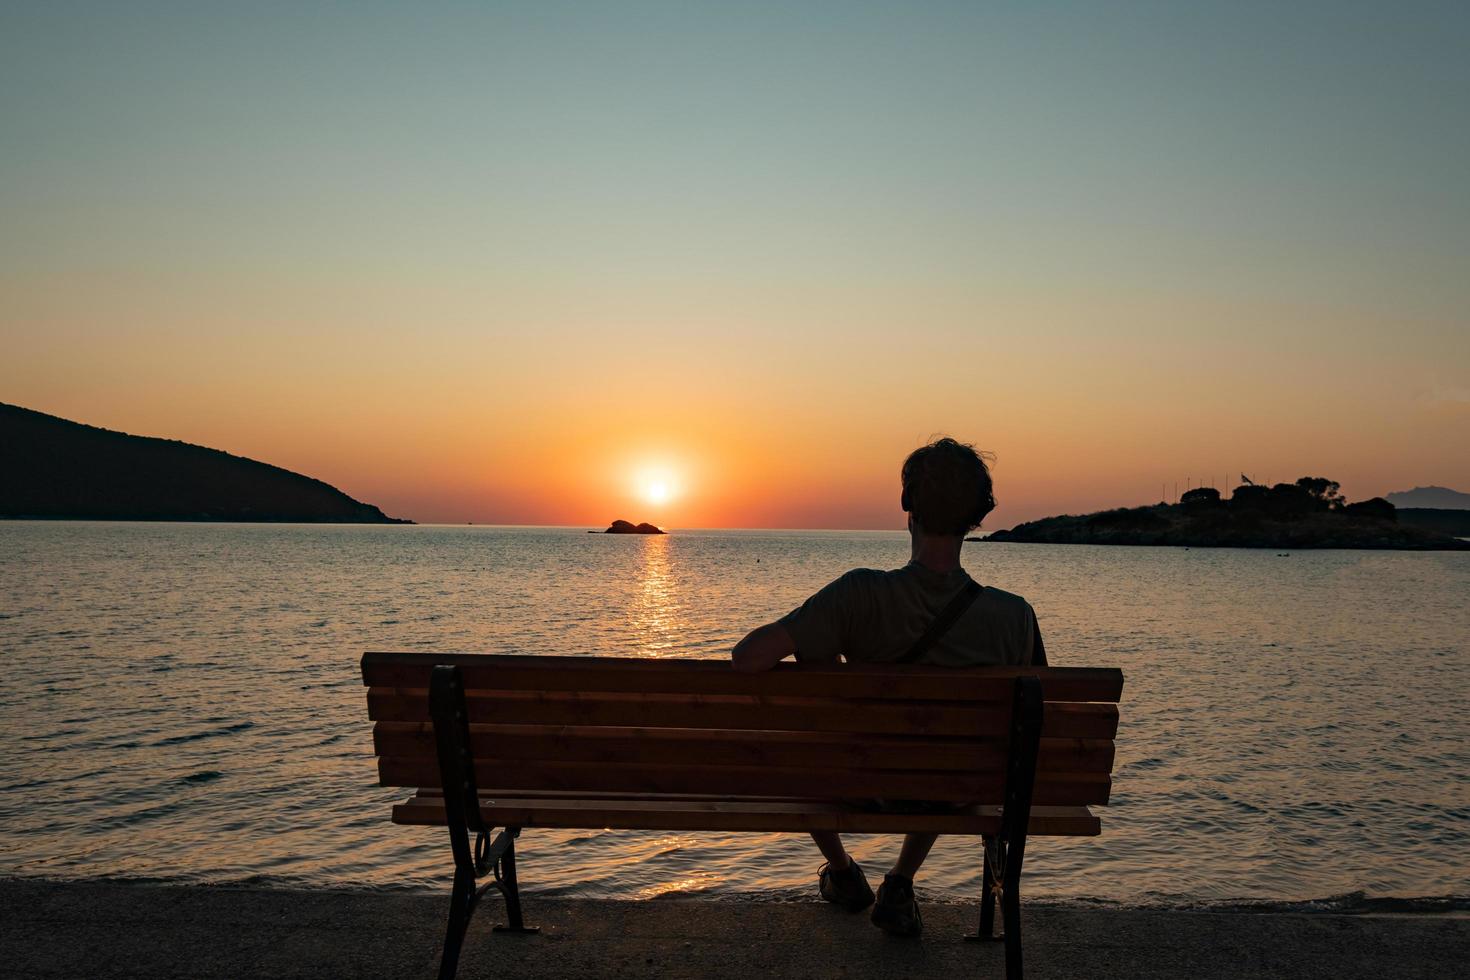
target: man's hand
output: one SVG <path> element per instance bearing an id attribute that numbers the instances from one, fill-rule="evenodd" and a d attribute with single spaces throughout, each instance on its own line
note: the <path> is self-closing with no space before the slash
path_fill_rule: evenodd
<path id="1" fill-rule="evenodd" d="M 732 652 L 732 664 L 737 671 L 756 672 L 769 670 L 786 657 L 795 653 L 796 645 L 789 633 L 780 623 L 771 623 L 753 630 L 736 645 Z"/>

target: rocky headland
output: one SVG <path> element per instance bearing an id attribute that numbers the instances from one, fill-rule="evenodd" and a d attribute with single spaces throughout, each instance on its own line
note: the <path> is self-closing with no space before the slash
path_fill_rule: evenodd
<path id="1" fill-rule="evenodd" d="M 1470 543 L 1431 527 L 1400 520 L 1396 507 L 1380 497 L 1349 504 L 1338 493 L 1338 484 L 1324 478 L 1303 478 L 1294 483 L 1266 487 L 1248 483 L 1236 488 L 1228 500 L 1213 488 L 1200 488 L 1185 494 L 1179 503 L 1115 509 L 1086 515 L 1063 515 L 1024 523 L 977 540 L 991 542 L 1312 549 L 1470 550 Z"/>
<path id="2" fill-rule="evenodd" d="M 275 466 L 209 448 L 173 440 L 137 436 L 86 425 L 12 405 L 0 404 L 0 518 L 35 519 L 352 523 L 414 523 L 387 517 L 379 508 L 354 499 L 325 482 Z"/>

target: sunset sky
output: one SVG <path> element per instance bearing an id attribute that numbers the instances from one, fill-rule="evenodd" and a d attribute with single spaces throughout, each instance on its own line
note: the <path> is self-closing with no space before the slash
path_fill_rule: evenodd
<path id="1" fill-rule="evenodd" d="M 395 515 L 430 521 L 603 525 L 616 516 L 674 526 L 901 528 L 897 473 L 905 452 L 940 432 L 995 452 L 999 527 L 1045 514 L 1149 502 L 1189 479 L 1335 477 L 1354 499 L 1428 483 L 1470 488 L 1470 3 L 1252 4 L 722 3 L 178 4 L 33 2 L 0 7 L 0 400 L 109 428 L 198 442 L 314 475 Z"/>

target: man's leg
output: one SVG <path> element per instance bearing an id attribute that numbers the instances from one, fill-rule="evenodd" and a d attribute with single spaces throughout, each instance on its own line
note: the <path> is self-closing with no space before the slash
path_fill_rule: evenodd
<path id="1" fill-rule="evenodd" d="M 840 871 L 848 867 L 851 861 L 845 849 L 840 836 L 837 832 L 811 832 L 811 836 L 832 870 Z M 923 860 L 922 855 L 919 860 Z"/>
<path id="2" fill-rule="evenodd" d="M 874 902 L 874 894 L 860 867 L 846 852 L 839 834 L 835 832 L 812 832 L 811 836 L 828 862 L 819 872 L 819 892 L 824 899 L 854 912 L 863 910 Z"/>
<path id="3" fill-rule="evenodd" d="M 937 834 L 923 834 L 911 833 L 906 835 L 898 859 L 893 868 L 886 876 L 877 894 L 872 916 L 873 923 L 888 932 L 900 936 L 918 936 L 922 930 L 922 921 L 913 889 L 913 880 L 937 838 Z"/>
<path id="4" fill-rule="evenodd" d="M 927 857 L 937 838 L 938 834 L 926 834 L 910 833 L 905 836 L 899 857 L 892 870 L 906 878 L 912 880 Z"/>

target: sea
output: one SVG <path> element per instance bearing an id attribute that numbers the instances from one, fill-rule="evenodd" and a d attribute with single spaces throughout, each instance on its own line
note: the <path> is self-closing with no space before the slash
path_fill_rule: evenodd
<path id="1" fill-rule="evenodd" d="M 903 532 L 691 530 L 660 536 L 591 535 L 583 528 L 0 522 L 0 876 L 447 891 L 451 867 L 444 829 L 392 826 L 388 810 L 408 791 L 378 787 L 358 661 L 365 649 L 721 659 L 747 630 L 785 613 L 850 567 L 899 568 L 909 556 Z M 1470 553 L 1257 550 L 1006 544 L 967 543 L 963 563 L 979 581 L 1025 596 L 1036 609 L 1053 664 L 1120 667 L 1126 676 L 1112 798 L 1098 839 L 1033 839 L 1026 853 L 1026 901 L 1144 906 L 1470 909 Z M 527 896 L 811 901 L 821 857 L 801 835 L 526 830 L 517 846 Z M 964 900 L 980 894 L 980 847 L 971 838 L 941 838 L 919 878 L 920 895 Z M 851 851 L 876 880 L 898 852 L 895 837 L 851 837 Z"/>

